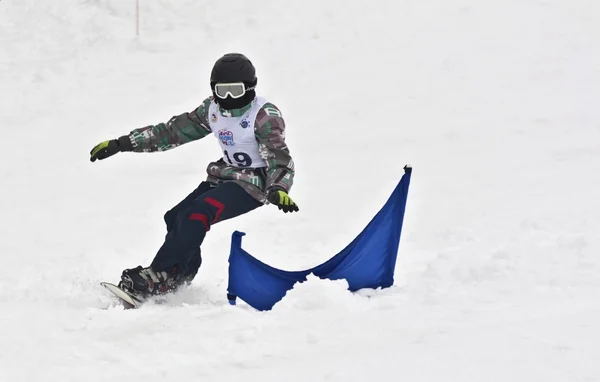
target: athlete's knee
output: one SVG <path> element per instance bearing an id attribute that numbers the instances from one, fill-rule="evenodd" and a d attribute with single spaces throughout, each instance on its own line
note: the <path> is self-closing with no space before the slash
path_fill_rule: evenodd
<path id="1" fill-rule="evenodd" d="M 175 212 L 172 210 L 170 210 L 165 213 L 163 218 L 165 223 L 167 227 L 167 231 L 170 231 L 173 226 L 176 216 Z"/>
<path id="2" fill-rule="evenodd" d="M 177 217 L 177 222 L 180 227 L 185 231 L 190 230 L 202 230 L 207 233 L 210 229 L 214 219 L 212 215 L 208 209 L 204 208 L 198 208 L 198 206 L 194 206 L 186 209 L 180 213 Z"/>

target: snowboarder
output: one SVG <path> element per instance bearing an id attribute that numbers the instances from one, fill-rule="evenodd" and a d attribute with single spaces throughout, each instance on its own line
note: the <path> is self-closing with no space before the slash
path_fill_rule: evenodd
<path id="1" fill-rule="evenodd" d="M 222 158 L 209 164 L 207 168 L 208 177 L 189 195 L 164 215 L 167 231 L 164 242 L 147 268 L 141 266 L 123 271 L 119 287 L 142 300 L 148 296 L 164 294 L 192 281 L 202 264 L 200 245 L 213 224 L 244 214 L 268 203 L 277 205 L 284 213 L 298 211 L 298 207 L 288 194 L 293 182 L 294 164 L 285 141 L 285 126 L 280 109 L 255 93 L 257 82 L 254 66 L 246 56 L 238 53 L 229 53 L 218 59 L 212 69 L 210 81 L 212 95 L 204 100 L 200 106 L 191 112 L 172 117 L 168 122 L 136 129 L 127 135 L 100 143 L 91 150 L 91 161 L 102 160 L 120 152 L 152 152 L 165 151 L 212 134 L 217 138 L 223 152 Z"/>

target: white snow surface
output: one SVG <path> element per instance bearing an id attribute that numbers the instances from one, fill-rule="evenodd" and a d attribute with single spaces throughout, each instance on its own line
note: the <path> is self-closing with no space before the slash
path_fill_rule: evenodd
<path id="1" fill-rule="evenodd" d="M 141 0 L 141 35 L 135 36 L 135 0 L 5 0 L 0 2 L 0 120 L 2 124 L 0 159 L 0 265 L 0 381 L 441 381 L 600 381 L 600 26 L 600 3 L 592 0 L 499 0 L 243 1 Z M 231 50 L 246 53 L 257 66 L 258 92 L 280 107 L 287 122 L 287 140 L 298 169 L 292 195 L 301 208 L 299 214 L 283 214 L 271 205 L 213 227 L 203 245 L 204 264 L 192 285 L 165 301 L 125 312 L 98 283 L 118 280 L 122 269 L 150 263 L 166 232 L 161 216 L 205 179 L 205 165 L 221 155 L 212 136 L 161 154 L 120 154 L 98 163 L 88 161 L 93 145 L 193 109 L 209 94 L 209 74 L 215 59 Z M 386 201 L 409 162 L 414 168 L 393 288 L 349 293 L 345 282 L 312 278 L 294 288 L 271 312 L 258 312 L 243 303 L 230 307 L 225 299 L 230 235 L 236 229 L 246 232 L 244 248 L 265 262 L 289 271 L 321 264 L 351 241 Z"/>

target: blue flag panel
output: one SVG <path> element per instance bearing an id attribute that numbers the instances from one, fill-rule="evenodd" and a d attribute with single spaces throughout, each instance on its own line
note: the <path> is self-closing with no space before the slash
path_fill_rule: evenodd
<path id="1" fill-rule="evenodd" d="M 306 281 L 308 275 L 312 273 L 321 278 L 334 280 L 341 279 L 347 280 L 351 291 L 367 288 L 390 287 L 394 281 L 394 273 L 412 169 L 406 165 L 405 173 L 387 202 L 359 235 L 344 249 L 325 263 L 308 270 L 291 272 L 272 267 L 260 261 L 241 248 L 241 242 L 245 233 L 237 231 L 233 232 L 229 262 L 229 274 L 228 297 L 230 303 L 234 304 L 237 296 L 257 310 L 270 310 L 298 282 Z"/>

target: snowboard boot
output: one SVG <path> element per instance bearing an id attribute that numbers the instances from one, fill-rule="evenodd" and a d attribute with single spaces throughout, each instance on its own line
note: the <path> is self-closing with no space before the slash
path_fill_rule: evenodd
<path id="1" fill-rule="evenodd" d="M 155 272 L 151 267 L 143 268 L 139 266 L 135 268 L 124 270 L 122 274 L 121 279 L 118 286 L 125 291 L 137 297 L 140 301 L 148 297 L 158 295 L 162 295 L 175 290 L 186 280 L 179 274 L 177 266 L 169 272 Z"/>

